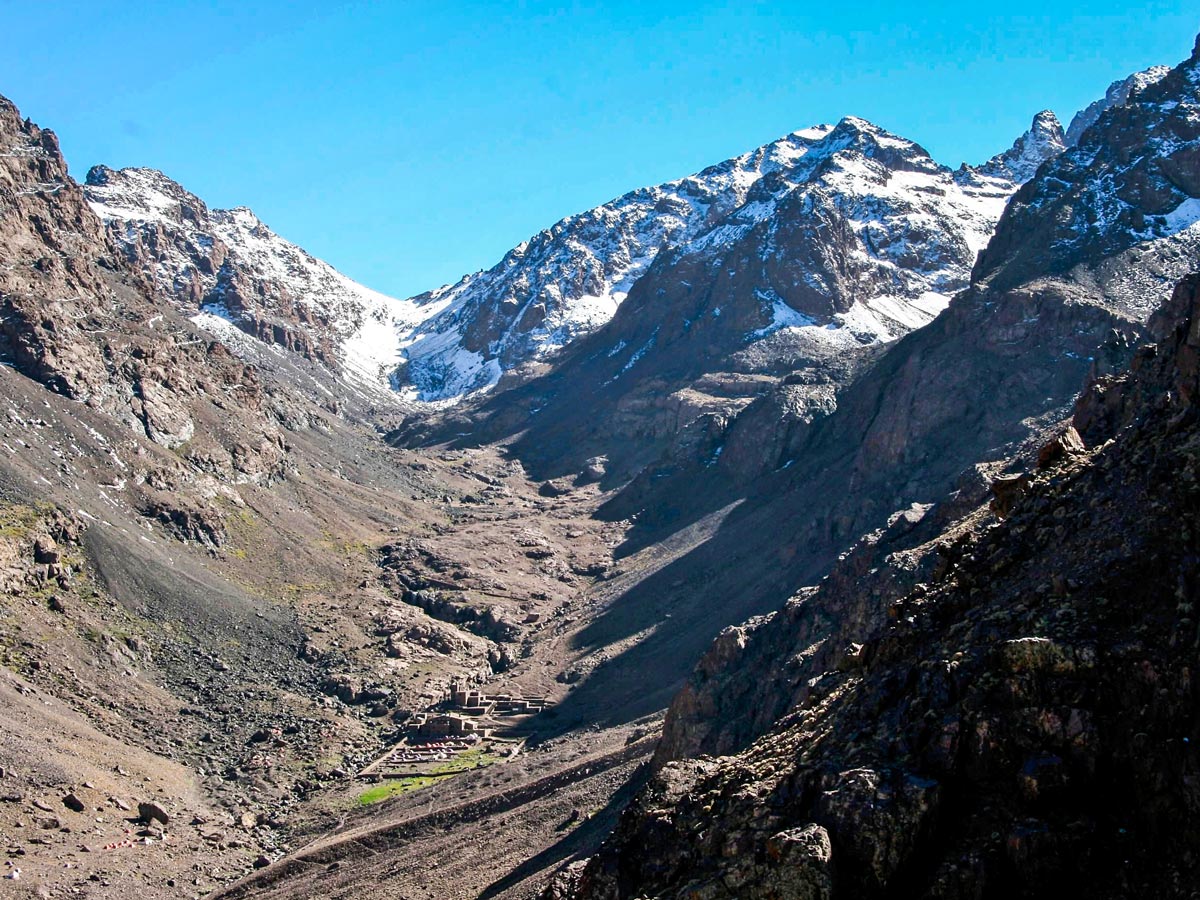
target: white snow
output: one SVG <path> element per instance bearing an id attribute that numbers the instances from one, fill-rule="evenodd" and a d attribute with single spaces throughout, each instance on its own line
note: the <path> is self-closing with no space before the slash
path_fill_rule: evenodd
<path id="1" fill-rule="evenodd" d="M 1200 221 L 1200 198 L 1188 197 L 1173 210 L 1161 218 L 1168 234 L 1174 234 L 1189 228 Z"/>
<path id="2" fill-rule="evenodd" d="M 785 328 L 797 328 L 816 325 L 815 321 L 790 307 L 781 299 L 772 292 L 763 292 L 755 290 L 755 294 L 761 301 L 772 303 L 772 321 L 767 325 L 749 334 L 747 339 L 758 339 Z"/>

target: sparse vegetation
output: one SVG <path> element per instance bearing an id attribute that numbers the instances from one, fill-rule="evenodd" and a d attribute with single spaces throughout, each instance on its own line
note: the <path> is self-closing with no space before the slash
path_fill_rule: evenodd
<path id="1" fill-rule="evenodd" d="M 491 750 L 483 747 L 477 747 L 430 767 L 427 774 L 388 780 L 360 794 L 357 802 L 364 807 L 398 795 L 422 789 L 442 779 L 468 771 L 489 766 L 499 761 L 501 757 Z"/>
<path id="2" fill-rule="evenodd" d="M 52 507 L 39 508 L 20 504 L 6 504 L 0 506 L 0 538 L 19 539 L 26 537 L 30 532 L 35 524 L 42 516 L 46 509 L 52 509 Z"/>

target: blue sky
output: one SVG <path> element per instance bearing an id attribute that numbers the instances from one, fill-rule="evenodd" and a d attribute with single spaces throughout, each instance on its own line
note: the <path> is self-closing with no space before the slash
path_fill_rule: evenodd
<path id="1" fill-rule="evenodd" d="M 920 143 L 946 165 L 979 161 L 1005 148 L 1043 107 L 1065 119 L 1125 74 L 1155 63 L 1173 64 L 1189 55 L 1200 20 L 1193 2 L 1105 3 L 1021 3 L 992 4 L 932 3 L 806 3 L 610 2 L 606 3 L 462 2 L 319 3 L 247 2 L 65 3 L 48 0 L 0 0 L 0 90 L 36 121 L 57 131 L 76 178 L 94 163 L 159 167 L 215 207 L 249 205 L 276 231 L 371 287 L 404 297 L 490 266 L 510 247 L 558 219 L 640 186 L 679 177 L 808 125 L 857 114 Z"/>

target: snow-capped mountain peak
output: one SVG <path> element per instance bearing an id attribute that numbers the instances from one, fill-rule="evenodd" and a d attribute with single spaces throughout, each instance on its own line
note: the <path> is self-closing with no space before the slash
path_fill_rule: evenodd
<path id="1" fill-rule="evenodd" d="M 934 161 L 920 145 L 856 116 L 795 131 L 684 178 L 643 188 L 562 220 L 517 245 L 490 269 L 469 274 L 456 283 L 404 300 L 389 298 L 356 284 L 272 232 L 250 209 L 213 210 L 158 171 L 93 169 L 86 195 L 130 254 L 149 264 L 161 286 L 197 309 L 196 315 L 217 329 L 232 323 L 245 332 L 304 354 L 368 383 L 393 388 L 410 400 L 450 403 L 496 384 L 504 374 L 545 358 L 610 321 L 635 284 L 657 265 L 692 255 L 717 258 L 735 244 L 764 259 L 780 245 L 775 232 L 829 217 L 850 230 L 841 245 L 852 255 L 840 268 L 823 255 L 789 263 L 796 285 L 758 285 L 748 296 L 784 298 L 804 283 L 817 293 L 793 308 L 818 321 L 821 308 L 855 324 L 858 339 L 890 339 L 929 320 L 965 282 L 1012 193 L 1072 142 L 1053 113 L 1043 110 L 1010 149 L 977 166 L 952 171 Z M 1071 130 L 1162 77 L 1156 68 L 1119 83 L 1073 121 Z M 813 242 L 793 235 L 806 248 Z"/>
<path id="2" fill-rule="evenodd" d="M 766 145 L 686 177 L 657 186 L 638 189 L 591 210 L 564 219 L 514 248 L 492 269 L 467 276 L 455 284 L 412 298 L 413 304 L 434 313 L 405 340 L 406 365 L 401 369 L 397 385 L 412 398 L 428 401 L 448 400 L 494 385 L 505 370 L 532 359 L 542 358 L 609 320 L 632 286 L 664 247 L 683 244 L 755 198 L 759 186 L 769 184 L 768 194 L 792 188 L 792 174 L 812 148 L 826 140 L 835 126 L 822 125 L 790 133 Z"/>
<path id="3" fill-rule="evenodd" d="M 88 201 L 129 256 L 151 272 L 158 289 L 180 302 L 196 321 L 223 337 L 233 328 L 319 361 L 358 383 L 382 389 L 400 360 L 399 349 L 403 334 L 423 318 L 423 310 L 360 285 L 273 232 L 248 208 L 212 209 L 163 173 L 147 168 L 111 169 L 98 165 L 89 171 L 84 190 Z"/>
<path id="4" fill-rule="evenodd" d="M 977 175 L 1005 180 L 1019 185 L 1031 179 L 1041 164 L 1061 153 L 1066 145 L 1063 129 L 1056 115 L 1051 110 L 1043 110 L 1036 115 L 1029 130 L 1019 137 L 1010 149 L 994 157 L 984 164 L 973 169 Z"/>
<path id="5" fill-rule="evenodd" d="M 861 185 L 894 182 L 885 192 L 929 189 L 952 195 L 947 202 L 959 239 L 972 255 L 961 265 L 963 279 L 937 279 L 949 287 L 965 279 L 975 253 L 985 242 L 1008 196 L 1036 167 L 1029 162 L 1049 143 L 1037 132 L 1023 152 L 1009 151 L 1010 165 L 961 185 L 920 146 L 857 116 L 847 116 L 835 125 L 823 124 L 792 132 L 775 141 L 676 181 L 636 190 L 596 208 L 564 219 L 511 250 L 495 267 L 411 300 L 433 314 L 409 334 L 395 384 L 413 400 L 448 401 L 494 385 L 504 372 L 527 361 L 543 358 L 608 321 L 635 282 L 647 272 L 664 247 L 686 254 L 728 245 L 776 213 L 781 200 L 802 185 L 819 181 L 827 191 L 869 194 Z M 930 185 L 903 185 L 911 177 L 931 179 Z M 911 321 L 927 321 L 931 311 L 925 309 Z"/>

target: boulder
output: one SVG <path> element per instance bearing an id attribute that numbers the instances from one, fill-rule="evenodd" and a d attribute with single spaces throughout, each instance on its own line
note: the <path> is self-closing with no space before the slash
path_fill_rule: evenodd
<path id="1" fill-rule="evenodd" d="M 1037 469 L 1046 469 L 1069 457 L 1085 453 L 1086 448 L 1081 437 L 1073 425 L 1068 425 L 1064 430 L 1040 448 L 1037 460 Z"/>
<path id="2" fill-rule="evenodd" d="M 991 486 L 993 498 L 990 504 L 991 511 L 1000 519 L 1007 518 L 1021 497 L 1028 489 L 1030 482 L 1029 474 L 1024 473 L 998 475 L 993 481 Z"/>
<path id="3" fill-rule="evenodd" d="M 54 565 L 61 562 L 61 554 L 54 540 L 47 536 L 41 536 L 36 539 L 34 546 L 34 561 L 39 564 Z"/>
<path id="4" fill-rule="evenodd" d="M 150 801 L 143 801 L 138 803 L 138 816 L 140 820 L 149 824 L 155 821 L 159 822 L 163 825 L 169 824 L 170 818 L 168 814 L 160 804 Z"/>
<path id="5" fill-rule="evenodd" d="M 73 811 L 79 813 L 83 812 L 86 808 L 84 802 L 73 793 L 69 793 L 61 799 L 64 806 Z"/>

